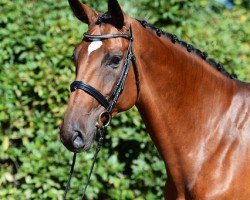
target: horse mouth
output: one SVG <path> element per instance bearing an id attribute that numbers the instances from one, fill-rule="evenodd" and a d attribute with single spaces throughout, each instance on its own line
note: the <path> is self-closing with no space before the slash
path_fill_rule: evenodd
<path id="1" fill-rule="evenodd" d="M 67 149 L 75 153 L 87 152 L 88 151 L 92 148 L 93 144 L 89 144 L 91 145 L 85 145 L 84 147 L 80 148 Z"/>
<path id="2" fill-rule="evenodd" d="M 84 138 L 82 133 L 78 132 L 80 131 L 75 131 L 72 135 L 71 139 L 66 141 L 62 136 L 61 134 L 60 139 L 64 146 L 70 151 L 74 153 L 78 153 L 85 152 L 90 150 L 94 144 L 95 139 L 96 137 L 96 133 L 90 134 L 90 137 L 88 137 Z"/>

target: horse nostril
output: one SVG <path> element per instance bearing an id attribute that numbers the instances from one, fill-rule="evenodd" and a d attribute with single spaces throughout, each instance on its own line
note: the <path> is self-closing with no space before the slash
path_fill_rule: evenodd
<path id="1" fill-rule="evenodd" d="M 74 148 L 79 149 L 84 147 L 84 140 L 83 136 L 80 132 L 76 131 L 78 132 L 76 136 L 72 138 L 73 140 L 73 144 Z"/>

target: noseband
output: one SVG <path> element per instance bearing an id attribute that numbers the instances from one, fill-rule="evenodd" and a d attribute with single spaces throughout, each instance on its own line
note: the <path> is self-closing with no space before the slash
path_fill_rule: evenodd
<path id="1" fill-rule="evenodd" d="M 85 195 L 90 179 L 97 157 L 98 153 L 100 150 L 103 143 L 105 133 L 107 128 L 110 123 L 112 118 L 111 114 L 123 90 L 128 74 L 131 63 L 132 62 L 136 82 L 137 90 L 137 99 L 140 91 L 140 85 L 139 74 L 135 56 L 133 52 L 132 45 L 133 40 L 132 31 L 131 25 L 129 29 L 129 34 L 117 34 L 95 35 L 90 35 L 85 33 L 84 36 L 87 40 L 103 40 L 117 38 L 124 38 L 130 41 L 129 42 L 126 57 L 122 70 L 121 74 L 111 94 L 108 98 L 103 95 L 97 90 L 93 87 L 81 81 L 74 81 L 70 86 L 71 93 L 78 89 L 82 90 L 96 99 L 106 110 L 100 114 L 98 121 L 99 138 L 96 150 L 87 180 L 86 184 L 84 188 L 83 194 L 81 200 L 85 199 Z M 63 198 L 65 200 L 66 200 L 66 196 L 70 186 L 71 178 L 73 173 L 76 157 L 76 153 L 74 153 L 73 160 L 72 162 L 67 184 Z M 108 119 L 104 122 L 101 121 L 103 117 Z"/>
<path id="2" fill-rule="evenodd" d="M 75 81 L 71 84 L 70 88 L 71 92 L 73 92 L 77 89 L 81 89 L 82 90 L 93 97 L 105 108 L 107 113 L 110 114 L 115 106 L 118 100 L 118 99 L 124 88 L 125 82 L 127 78 L 129 70 L 132 61 L 136 82 L 137 88 L 137 95 L 139 95 L 140 84 L 139 77 L 138 69 L 135 56 L 133 52 L 132 46 L 133 38 L 131 25 L 129 29 L 129 34 L 114 34 L 98 35 L 94 35 L 84 34 L 84 38 L 88 39 L 89 40 L 103 40 L 117 38 L 124 38 L 130 41 L 128 46 L 126 58 L 124 62 L 124 65 L 122 70 L 121 75 L 116 84 L 111 95 L 107 98 L 103 95 L 97 90 L 93 87 L 81 81 Z"/>

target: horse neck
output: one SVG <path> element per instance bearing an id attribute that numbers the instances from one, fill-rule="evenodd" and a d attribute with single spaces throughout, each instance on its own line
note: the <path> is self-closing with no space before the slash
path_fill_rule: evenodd
<path id="1" fill-rule="evenodd" d="M 135 22 L 134 36 L 135 40 L 134 49 L 137 59 L 139 67 L 141 83 L 141 88 L 140 97 L 137 106 L 140 113 L 152 138 L 164 160 L 169 164 L 174 159 L 175 161 L 185 159 L 185 155 L 193 151 L 193 147 L 206 139 L 203 138 L 211 137 L 211 131 L 208 131 L 208 127 L 213 128 L 216 124 L 216 117 L 225 110 L 230 103 L 234 92 L 234 82 L 224 75 L 219 72 L 204 60 L 193 53 L 190 53 L 184 48 L 178 44 L 171 43 L 171 40 L 164 36 L 158 37 L 153 31 L 148 28 L 144 28 L 141 24 Z"/>

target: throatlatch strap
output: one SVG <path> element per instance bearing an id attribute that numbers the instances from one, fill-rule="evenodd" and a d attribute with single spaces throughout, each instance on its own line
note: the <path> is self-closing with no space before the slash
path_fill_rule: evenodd
<path id="1" fill-rule="evenodd" d="M 108 101 L 101 93 L 91 86 L 86 84 L 81 81 L 75 81 L 71 84 L 70 88 L 71 92 L 75 91 L 76 89 L 80 89 L 84 91 L 95 98 L 103 107 L 107 109 L 109 107 L 109 103 Z"/>

